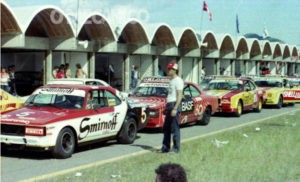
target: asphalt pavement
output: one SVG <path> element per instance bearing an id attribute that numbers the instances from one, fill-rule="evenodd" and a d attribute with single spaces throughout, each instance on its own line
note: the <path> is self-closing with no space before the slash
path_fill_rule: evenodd
<path id="1" fill-rule="evenodd" d="M 160 147 L 162 139 L 162 133 L 152 130 L 139 132 L 137 138 L 133 144 L 129 145 L 123 145 L 119 144 L 114 141 L 104 142 L 85 146 L 78 148 L 70 159 L 56 159 L 52 158 L 51 153 L 47 152 L 17 151 L 10 151 L 1 154 L 1 182 L 9 182 L 23 180 L 34 180 L 34 178 L 40 179 L 65 172 L 84 168 L 96 164 L 100 164 L 113 161 L 133 155 L 154 151 Z M 230 115 L 224 116 L 213 116 L 210 123 L 206 126 L 202 126 L 194 125 L 182 127 L 181 132 L 182 142 L 185 142 L 189 140 L 233 129 L 253 123 L 262 121 L 268 118 L 274 117 L 285 114 L 291 114 L 293 111 L 300 110 L 300 104 L 296 104 L 295 106 L 284 107 L 280 109 L 270 108 L 264 108 L 261 113 L 247 112 L 238 118 Z"/>

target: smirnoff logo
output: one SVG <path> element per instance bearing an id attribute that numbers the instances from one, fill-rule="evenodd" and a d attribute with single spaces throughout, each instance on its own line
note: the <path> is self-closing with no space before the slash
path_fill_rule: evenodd
<path id="1" fill-rule="evenodd" d="M 80 130 L 79 140 L 86 138 L 89 133 L 94 133 L 94 132 L 110 130 L 115 130 L 117 123 L 117 118 L 119 113 L 117 113 L 113 116 L 112 120 L 108 121 L 102 121 L 100 117 L 98 121 L 99 122 L 87 124 L 87 122 L 91 119 L 89 118 L 84 118 L 81 122 L 79 130 Z"/>

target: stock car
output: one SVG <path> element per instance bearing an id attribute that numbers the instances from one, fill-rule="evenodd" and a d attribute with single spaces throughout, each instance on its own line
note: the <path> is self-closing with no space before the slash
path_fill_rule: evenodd
<path id="1" fill-rule="evenodd" d="M 259 113 L 262 109 L 263 98 L 263 94 L 262 90 L 258 89 L 256 85 L 250 79 L 240 78 L 216 78 L 218 79 L 211 80 L 205 90 L 208 95 L 213 95 L 219 97 L 219 106 L 217 112 L 228 113 L 233 113 L 235 116 L 240 117 L 244 111 L 249 110 L 253 110 Z"/>
<path id="2" fill-rule="evenodd" d="M 147 124 L 144 128 L 162 128 L 164 122 L 165 116 L 164 112 L 166 105 L 166 101 L 170 84 L 170 77 L 145 77 L 141 82 L 135 90 L 129 95 L 128 102 L 137 104 L 139 103 L 148 105 L 150 110 L 149 113 L 149 119 Z M 183 93 L 183 97 L 181 105 L 182 110 L 180 115 L 179 124 L 193 123 L 194 122 L 203 125 L 207 125 L 210 121 L 211 115 L 215 113 L 218 103 L 217 97 L 211 96 L 206 95 L 196 84 L 189 82 L 185 82 Z"/>
<path id="3" fill-rule="evenodd" d="M 21 98 L 16 97 L 10 94 L 2 89 L 0 89 L 0 101 L 1 107 L 0 114 L 8 111 L 13 110 L 20 108 L 24 104 L 25 100 Z"/>
<path id="4" fill-rule="evenodd" d="M 262 89 L 264 93 L 264 100 L 263 105 L 269 105 L 277 107 L 275 108 L 280 108 L 284 105 L 290 104 L 292 105 L 295 103 L 300 102 L 300 88 L 298 87 L 293 87 L 292 83 L 289 79 L 281 77 L 275 76 L 268 76 L 264 77 L 254 77 L 253 79 L 256 85 Z"/>
<path id="5" fill-rule="evenodd" d="M 115 138 L 121 143 L 128 144 L 133 143 L 137 135 L 137 131 L 141 129 L 146 125 L 148 117 L 148 111 L 147 106 L 132 106 L 128 105 L 127 101 L 121 97 L 119 91 L 111 87 L 103 86 L 69 85 L 47 85 L 36 89 L 32 95 L 27 99 L 23 108 L 6 113 L 1 116 L 1 133 L 0 138 L 2 147 L 22 147 L 46 150 L 50 150 L 55 158 L 66 158 L 71 157 L 77 145 L 84 144 L 84 143 Z"/>

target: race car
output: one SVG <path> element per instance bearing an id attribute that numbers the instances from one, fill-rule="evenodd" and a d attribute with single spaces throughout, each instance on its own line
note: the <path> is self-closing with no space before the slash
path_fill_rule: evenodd
<path id="1" fill-rule="evenodd" d="M 262 108 L 263 94 L 262 90 L 258 89 L 256 85 L 249 79 L 241 78 L 216 78 L 218 79 L 211 80 L 208 85 L 206 90 L 205 90 L 208 95 L 213 95 L 219 97 L 219 106 L 217 112 L 226 113 L 232 113 L 239 118 L 244 111 L 249 110 L 253 110 L 257 112 L 260 112 Z"/>
<path id="2" fill-rule="evenodd" d="M 145 104 L 149 106 L 149 119 L 147 124 L 144 128 L 162 128 L 164 123 L 165 117 L 164 113 L 166 106 L 166 101 L 169 90 L 170 84 L 170 77 L 145 77 L 141 82 L 135 90 L 129 95 L 128 102 L 138 104 Z M 217 97 L 211 96 L 206 95 L 196 84 L 189 82 L 185 82 L 183 93 L 183 97 L 181 105 L 181 113 L 179 121 L 181 125 L 188 123 L 195 123 L 203 125 L 207 125 L 210 121 L 211 115 L 215 113 L 218 103 Z"/>
<path id="3" fill-rule="evenodd" d="M 24 104 L 25 100 L 20 97 L 17 97 L 10 94 L 2 89 L 0 89 L 0 101 L 1 107 L 0 114 L 8 111 L 13 110 L 20 108 Z"/>
<path id="4" fill-rule="evenodd" d="M 6 113 L 1 116 L 1 134 L 0 136 L 1 142 L 5 147 L 22 146 L 47 150 L 51 150 L 54 157 L 59 158 L 67 158 L 72 156 L 76 146 L 84 143 L 115 138 L 121 143 L 128 144 L 133 143 L 139 130 L 145 126 L 148 120 L 148 111 L 147 106 L 138 105 L 139 107 L 128 105 L 127 101 L 121 98 L 119 91 L 111 87 L 103 86 L 69 85 L 50 85 L 43 86 L 35 90 L 33 94 L 29 97 L 22 108 Z"/>
<path id="5" fill-rule="evenodd" d="M 290 80 L 286 78 L 276 76 L 272 77 L 271 76 L 268 76 L 264 77 L 254 77 L 253 79 L 257 86 L 261 88 L 263 88 L 262 89 L 264 93 L 264 100 L 263 104 L 266 105 L 272 105 L 276 107 L 276 108 L 280 108 L 284 105 L 290 104 L 292 105 L 295 103 L 300 102 L 300 88 L 298 87 L 294 87 Z"/>

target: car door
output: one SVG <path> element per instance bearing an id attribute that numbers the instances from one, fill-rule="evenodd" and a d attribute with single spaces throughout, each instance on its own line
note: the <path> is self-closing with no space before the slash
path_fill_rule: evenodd
<path id="1" fill-rule="evenodd" d="M 190 85 L 185 85 L 184 89 L 183 90 L 183 96 L 181 106 L 181 108 L 180 123 L 183 124 L 188 122 L 192 120 L 194 120 L 193 119 L 194 103 L 192 95 L 190 88 Z"/>
<path id="2" fill-rule="evenodd" d="M 79 130 L 80 131 L 79 138 L 82 142 L 95 139 L 102 138 L 116 134 L 120 127 L 122 122 L 120 117 L 120 113 L 116 112 L 117 102 L 112 102 L 112 96 L 104 89 L 91 90 L 88 94 L 86 109 L 88 110 L 89 116 L 84 118 L 81 122 Z"/>

